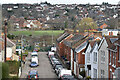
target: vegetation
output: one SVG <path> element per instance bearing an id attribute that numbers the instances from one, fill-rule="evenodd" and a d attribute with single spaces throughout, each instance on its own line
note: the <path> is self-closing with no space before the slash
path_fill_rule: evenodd
<path id="1" fill-rule="evenodd" d="M 8 34 L 7 37 L 10 39 L 14 39 L 15 37 L 15 35 Z"/>
<path id="2" fill-rule="evenodd" d="M 12 74 L 18 74 L 19 68 L 20 63 L 17 61 L 9 61 L 5 62 L 9 65 L 9 73 Z M 6 69 L 7 69 L 7 68 L 6 67 Z"/>
<path id="3" fill-rule="evenodd" d="M 4 78 L 9 78 L 9 65 L 6 63 L 2 63 L 2 80 L 6 79 Z"/>
<path id="4" fill-rule="evenodd" d="M 77 24 L 76 29 L 80 30 L 80 32 L 83 32 L 85 30 L 92 29 L 96 29 L 97 27 L 97 22 L 96 24 L 92 18 L 84 18 Z"/>
<path id="5" fill-rule="evenodd" d="M 47 35 L 51 36 L 53 36 L 51 35 L 56 36 L 64 32 L 64 30 L 43 30 L 45 31 L 41 30 L 42 31 L 10 31 L 9 33 L 19 36 L 18 35 L 34 36 L 40 36 Z"/>

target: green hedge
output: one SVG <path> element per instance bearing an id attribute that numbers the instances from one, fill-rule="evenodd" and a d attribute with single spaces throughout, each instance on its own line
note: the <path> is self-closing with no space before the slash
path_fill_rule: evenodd
<path id="1" fill-rule="evenodd" d="M 9 66 L 9 70 L 10 74 L 18 74 L 19 70 L 19 68 L 20 62 L 16 61 L 8 61 L 6 62 Z"/>
<path id="2" fill-rule="evenodd" d="M 2 80 L 6 79 L 4 78 L 9 78 L 9 65 L 6 63 L 2 63 Z"/>

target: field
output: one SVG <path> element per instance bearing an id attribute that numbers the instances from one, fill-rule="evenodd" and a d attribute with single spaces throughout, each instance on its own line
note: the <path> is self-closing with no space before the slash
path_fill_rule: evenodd
<path id="1" fill-rule="evenodd" d="M 13 34 L 17 36 L 21 35 L 30 36 L 30 35 L 35 36 L 42 36 L 46 35 L 50 36 L 54 35 L 52 36 L 57 36 L 65 31 L 63 30 L 42 30 L 38 31 L 11 31 L 8 33 Z"/>

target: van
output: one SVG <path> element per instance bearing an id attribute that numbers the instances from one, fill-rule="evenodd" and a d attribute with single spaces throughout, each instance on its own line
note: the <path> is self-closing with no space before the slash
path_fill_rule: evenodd
<path id="1" fill-rule="evenodd" d="M 64 68 L 60 70 L 58 77 L 60 78 L 64 75 L 72 75 L 71 70 L 68 70 Z"/>

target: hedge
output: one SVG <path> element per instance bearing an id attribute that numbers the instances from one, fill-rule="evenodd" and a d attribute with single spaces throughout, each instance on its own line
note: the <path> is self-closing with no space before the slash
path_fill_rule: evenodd
<path id="1" fill-rule="evenodd" d="M 6 63 L 2 63 L 2 80 L 6 79 L 4 78 L 9 78 L 9 65 Z"/>

